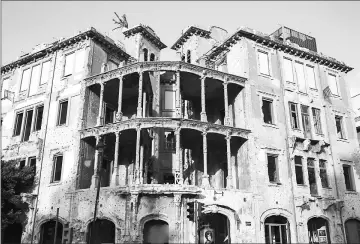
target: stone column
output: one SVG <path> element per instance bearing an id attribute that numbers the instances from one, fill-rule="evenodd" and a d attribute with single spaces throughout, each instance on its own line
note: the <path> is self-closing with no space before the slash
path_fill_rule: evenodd
<path id="1" fill-rule="evenodd" d="M 224 138 L 226 139 L 227 153 L 227 163 L 228 175 L 226 181 L 227 179 L 227 188 L 233 188 L 232 175 L 232 171 L 231 154 L 231 145 L 230 143 L 231 137 L 232 136 L 228 135 Z"/>
<path id="2" fill-rule="evenodd" d="M 202 186 L 210 186 L 209 177 L 207 167 L 207 132 L 204 132 L 202 133 L 203 137 L 203 158 L 204 170 L 202 182 Z"/>
<path id="3" fill-rule="evenodd" d="M 92 177 L 91 185 L 91 189 L 95 189 L 97 186 L 97 185 L 99 178 L 99 169 L 98 171 L 99 165 L 99 153 L 98 149 L 95 149 L 94 166 L 94 173 Z M 101 140 L 100 136 L 96 136 L 96 144 L 97 146 L 100 140 Z"/>
<path id="4" fill-rule="evenodd" d="M 143 99 L 142 108 L 143 106 L 142 110 L 143 109 L 142 113 L 142 117 L 145 118 L 146 116 L 146 110 L 147 102 L 147 98 L 146 94 L 147 96 L 146 92 L 143 92 Z"/>
<path id="5" fill-rule="evenodd" d="M 137 114 L 137 118 L 141 118 L 142 112 L 142 101 L 143 85 L 143 72 L 139 72 L 139 82 L 138 99 Z"/>
<path id="6" fill-rule="evenodd" d="M 118 166 L 119 148 L 119 138 L 121 133 L 119 132 L 115 132 L 116 139 L 115 144 L 114 162 L 114 166 L 111 181 L 110 186 L 113 187 L 117 186 L 118 184 L 118 176 L 119 178 Z"/>
<path id="7" fill-rule="evenodd" d="M 142 144 L 140 144 L 140 156 L 139 171 L 139 178 L 140 184 L 143 184 L 144 182 L 143 178 L 144 166 L 144 143 Z M 141 143 L 141 140 L 140 141 Z"/>
<path id="8" fill-rule="evenodd" d="M 100 91 L 100 99 L 98 115 L 97 120 L 97 126 L 101 126 L 103 123 L 103 103 L 104 87 L 104 83 L 100 83 L 101 88 Z"/>
<path id="9" fill-rule="evenodd" d="M 176 116 L 177 118 L 181 118 L 182 117 L 181 100 L 180 82 L 180 71 L 176 71 L 176 92 L 177 90 L 176 95 Z"/>
<path id="10" fill-rule="evenodd" d="M 201 121 L 206 122 L 207 122 L 206 107 L 206 103 L 205 99 L 206 101 L 205 92 L 205 82 L 206 76 L 202 76 L 201 79 L 201 110 L 202 108 L 201 113 Z"/>
<path id="11" fill-rule="evenodd" d="M 123 80 L 123 76 L 120 76 L 119 79 L 119 84 L 118 101 L 118 110 L 116 116 L 117 121 L 121 121 L 123 113 L 122 115 L 122 102 Z"/>
<path id="12" fill-rule="evenodd" d="M 175 183 L 178 184 L 182 185 L 183 184 L 182 165 L 181 149 L 180 134 L 180 127 L 179 127 L 175 129 L 176 143 L 176 163 L 177 161 L 176 170 L 175 179 Z"/>
<path id="13" fill-rule="evenodd" d="M 226 82 L 223 83 L 224 89 L 224 102 L 225 114 L 224 125 L 230 126 L 228 125 L 230 125 L 229 120 L 229 114 L 228 107 L 229 109 L 228 102 L 228 83 Z"/>
<path id="14" fill-rule="evenodd" d="M 141 129 L 139 125 L 138 124 L 136 131 L 137 129 L 136 146 L 136 150 L 135 167 L 135 175 L 134 173 L 135 180 L 135 184 L 139 184 L 140 183 L 139 174 L 140 155 L 140 143 Z"/>
<path id="15" fill-rule="evenodd" d="M 178 243 L 182 243 L 181 239 L 182 235 L 181 222 L 181 194 L 174 194 L 174 202 L 176 214 L 175 215 L 176 222 L 175 223 L 175 229 L 177 234 L 175 238 L 177 239 L 173 241 L 175 241 Z"/>

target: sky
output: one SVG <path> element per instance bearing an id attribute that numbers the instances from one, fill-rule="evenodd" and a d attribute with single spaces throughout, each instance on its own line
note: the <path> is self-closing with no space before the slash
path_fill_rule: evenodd
<path id="1" fill-rule="evenodd" d="M 103 33 L 110 33 L 115 26 L 112 20 L 117 12 L 119 16 L 126 14 L 130 28 L 140 23 L 150 26 L 168 47 L 161 52 L 161 60 L 174 60 L 175 52 L 170 48 L 180 36 L 183 29 L 190 25 L 198 25 L 204 27 L 217 26 L 225 29 L 232 35 L 238 27 L 245 26 L 269 34 L 283 25 L 316 38 L 318 51 L 344 62 L 355 69 L 347 74 L 346 81 L 350 84 L 352 95 L 360 93 L 360 5 L 360 1 L 311 1 L 296 2 L 290 1 L 267 2 L 255 1 L 251 2 L 239 1 L 166 1 L 135 1 L 129 2 L 118 1 L 2 1 L 1 17 L 2 21 L 2 40 L 1 64 L 3 65 L 16 60 L 23 52 L 27 53 L 39 43 L 50 43 L 61 37 L 69 37 L 82 30 L 92 27 Z"/>

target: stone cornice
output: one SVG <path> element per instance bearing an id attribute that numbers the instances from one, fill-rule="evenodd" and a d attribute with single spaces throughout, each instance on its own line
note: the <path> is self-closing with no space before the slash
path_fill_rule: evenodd
<path id="1" fill-rule="evenodd" d="M 209 53 L 207 56 L 207 60 L 215 60 L 218 55 L 227 50 L 243 37 L 249 39 L 266 46 L 274 49 L 279 50 L 292 55 L 297 56 L 328 67 L 334 69 L 347 73 L 353 69 L 342 62 L 336 60 L 336 59 L 317 53 L 313 51 L 301 48 L 294 47 L 286 44 L 280 41 L 278 41 L 260 32 L 258 32 L 249 28 L 240 28 L 237 32 L 228 38 L 220 45 Z"/>
<path id="2" fill-rule="evenodd" d="M 188 40 L 190 36 L 195 35 L 202 36 L 200 37 L 210 38 L 210 36 L 211 32 L 194 26 L 190 26 L 178 39 L 172 46 L 171 49 L 176 50 L 180 48 L 183 44 L 184 43 Z"/>
<path id="3" fill-rule="evenodd" d="M 155 117 L 145 118 L 132 119 L 115 123 L 110 123 L 103 126 L 88 128 L 80 130 L 80 137 L 84 138 L 92 136 L 99 136 L 129 129 L 136 129 L 138 125 L 140 129 L 156 128 L 171 128 L 175 129 L 179 127 L 182 129 L 192 129 L 197 131 L 202 132 L 221 134 L 225 136 L 240 137 L 246 139 L 248 138 L 248 134 L 252 131 L 246 129 L 238 128 L 215 124 L 203 122 L 196 120 L 171 118 Z"/>
<path id="4" fill-rule="evenodd" d="M 123 32 L 123 35 L 124 33 L 125 37 L 129 37 L 137 33 L 140 33 L 146 38 L 153 43 L 156 47 L 160 49 L 160 50 L 166 48 L 167 46 L 162 42 L 161 41 L 159 37 L 154 34 L 156 33 L 151 33 L 147 28 L 142 25 L 137 25 L 139 26 L 136 26 Z"/>
<path id="5" fill-rule="evenodd" d="M 125 58 L 125 59 L 129 59 L 131 56 L 124 51 L 123 49 L 116 45 L 114 41 L 98 32 L 95 28 L 89 28 L 88 30 L 66 39 L 56 41 L 50 44 L 45 48 L 37 52 L 28 54 L 15 61 L 1 67 L 1 73 L 4 73 L 10 71 L 15 68 L 20 66 L 25 65 L 35 59 L 41 58 L 56 51 L 64 48 L 75 43 L 80 42 L 87 39 L 92 39 L 105 46 L 109 51 Z"/>
<path id="6" fill-rule="evenodd" d="M 243 77 L 238 76 L 226 73 L 208 68 L 180 61 L 160 61 L 156 62 L 139 62 L 135 63 L 96 75 L 83 79 L 87 87 L 96 83 L 101 83 L 122 76 L 137 72 L 156 71 L 179 71 L 192 73 L 200 77 L 205 75 L 207 78 L 211 78 L 236 84 L 244 86 L 247 79 Z"/>

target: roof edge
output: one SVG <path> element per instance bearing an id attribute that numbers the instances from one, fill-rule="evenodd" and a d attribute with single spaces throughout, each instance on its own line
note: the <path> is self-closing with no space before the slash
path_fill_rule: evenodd
<path id="1" fill-rule="evenodd" d="M 176 50 L 178 50 L 182 44 L 186 42 L 186 41 L 189 37 L 190 36 L 194 34 L 197 35 L 199 35 L 206 38 L 210 38 L 211 31 L 205 30 L 196 26 L 189 26 L 186 31 L 182 34 L 172 46 L 171 49 Z"/>

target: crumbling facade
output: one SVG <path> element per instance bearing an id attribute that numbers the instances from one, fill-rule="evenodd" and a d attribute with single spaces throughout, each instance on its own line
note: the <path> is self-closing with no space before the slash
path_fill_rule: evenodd
<path id="1" fill-rule="evenodd" d="M 160 54 L 166 46 L 150 27 L 139 25 L 122 32 L 129 43 L 125 50 L 117 43 L 93 29 L 39 48 L 2 68 L 3 111 L 2 115 L 4 160 L 17 159 L 19 163 L 36 165 L 39 184 L 32 194 L 23 194 L 30 207 L 27 223 L 23 226 L 22 242 L 53 243 L 56 212 L 59 208 L 58 241 L 70 240 L 75 243 L 84 243 L 94 239 L 96 243 L 144 242 L 149 243 L 194 243 L 197 239 L 204 242 L 203 228 L 214 229 L 213 241 L 221 243 L 315 243 L 319 241 L 329 243 L 354 243 L 360 236 L 355 230 L 360 224 L 360 165 L 352 155 L 358 148 L 353 115 L 350 110 L 350 96 L 343 77 L 352 68 L 334 59 L 318 53 L 315 39 L 284 27 L 269 36 L 247 28 L 241 28 L 232 35 L 217 26 L 206 29 L 194 26 L 188 27 L 172 47 L 178 54 L 178 61 L 161 61 Z M 204 204 L 198 230 L 195 234 L 195 223 L 187 218 L 187 203 L 195 200 Z M 98 184 L 100 187 L 95 226 L 101 227 L 101 234 L 93 232 L 94 211 Z"/>

